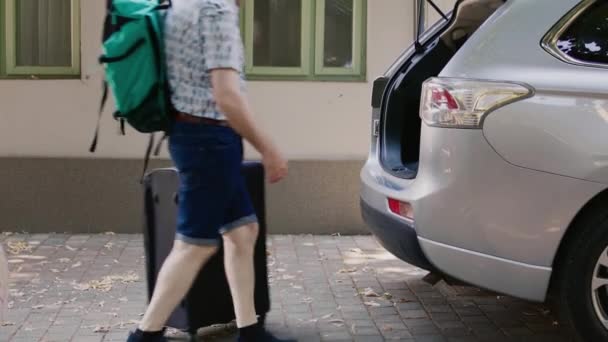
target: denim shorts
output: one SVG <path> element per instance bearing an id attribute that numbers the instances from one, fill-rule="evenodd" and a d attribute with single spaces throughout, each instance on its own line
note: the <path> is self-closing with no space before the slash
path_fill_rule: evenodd
<path id="1" fill-rule="evenodd" d="M 241 169 L 243 158 L 242 138 L 230 127 L 176 122 L 169 138 L 169 149 L 171 157 L 179 173 L 178 212 L 176 238 L 190 244 L 215 246 L 219 244 L 221 236 L 233 229 L 257 222 L 257 218 L 251 201 Z"/>

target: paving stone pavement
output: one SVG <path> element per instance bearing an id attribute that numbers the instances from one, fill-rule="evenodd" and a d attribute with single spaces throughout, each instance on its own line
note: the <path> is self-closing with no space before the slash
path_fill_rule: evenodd
<path id="1" fill-rule="evenodd" d="M 440 341 L 569 341 L 568 335 L 546 306 L 494 294 L 471 287 L 452 287 L 442 282 L 433 287 L 422 280 L 426 272 L 398 260 L 382 249 L 371 236 L 342 237 L 336 236 L 271 236 L 268 245 L 273 310 L 268 317 L 268 327 L 280 336 L 296 338 L 300 341 L 379 341 L 390 340 L 427 342 Z M 145 309 L 146 297 L 143 239 L 141 235 L 67 235 L 61 234 L 33 235 L 4 233 L 0 238 L 8 255 L 11 272 L 11 307 L 6 321 L 0 324 L 0 341 L 20 342 L 31 341 L 60 342 L 71 341 L 80 342 L 125 341 L 128 330 L 133 328 Z M 220 336 L 201 338 L 206 341 L 227 341 L 235 339 L 228 333 Z"/>

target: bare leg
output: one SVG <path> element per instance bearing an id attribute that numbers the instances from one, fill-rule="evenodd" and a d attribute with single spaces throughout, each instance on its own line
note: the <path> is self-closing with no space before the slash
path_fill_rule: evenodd
<path id="1" fill-rule="evenodd" d="M 240 328 L 252 325 L 257 322 L 257 317 L 255 309 L 254 296 L 255 277 L 254 272 L 254 249 L 259 229 L 257 224 L 251 224 L 231 230 L 231 231 L 223 235 L 225 255 L 225 267 L 226 273 L 233 299 L 237 322 L 237 326 Z"/>
<path id="2" fill-rule="evenodd" d="M 199 246 L 185 243 L 176 239 L 172 250 L 163 265 L 160 271 L 152 299 L 140 324 L 139 328 L 144 331 L 161 331 L 169 317 L 175 308 L 187 293 L 201 268 L 217 250 L 217 247 L 207 246 Z"/>

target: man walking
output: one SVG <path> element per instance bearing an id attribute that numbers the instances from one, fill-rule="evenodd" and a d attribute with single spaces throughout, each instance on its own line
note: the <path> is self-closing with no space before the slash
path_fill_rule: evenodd
<path id="1" fill-rule="evenodd" d="M 128 342 L 166 342 L 162 330 L 169 316 L 188 291 L 202 266 L 216 252 L 221 238 L 224 243 L 226 273 L 233 299 L 240 341 L 280 341 L 258 326 L 254 303 L 254 247 L 258 232 L 257 219 L 241 173 L 242 153 L 242 136 L 263 156 L 263 163 L 270 182 L 278 182 L 287 175 L 287 162 L 269 138 L 259 130 L 253 119 L 244 91 L 243 66 L 244 62 L 243 49 L 239 27 L 238 4 L 233 0 L 173 0 L 173 7 L 167 17 L 165 27 L 165 44 L 168 74 L 172 97 L 172 103 L 176 110 L 174 127 L 169 140 L 170 155 L 179 172 L 180 181 L 177 232 L 173 249 L 163 265 L 158 277 L 156 288 L 148 308 L 137 330 L 129 336 Z M 215 310 L 211 307 L 204 310 Z"/>

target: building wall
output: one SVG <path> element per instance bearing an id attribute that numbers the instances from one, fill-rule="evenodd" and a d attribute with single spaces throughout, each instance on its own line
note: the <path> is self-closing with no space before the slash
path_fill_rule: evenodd
<path id="1" fill-rule="evenodd" d="M 104 114 L 98 152 L 90 155 L 88 148 L 96 122 L 96 113 L 99 102 L 102 72 L 97 63 L 104 10 L 104 1 L 82 1 L 82 78 L 77 80 L 0 80 L 0 189 L 9 189 L 0 204 L 0 210 L 5 230 L 65 231 L 140 231 L 139 167 L 148 138 L 129 130 L 126 136 L 118 136 L 117 127 L 111 116 L 111 108 Z M 301 82 L 257 81 L 249 83 L 249 94 L 255 113 L 262 125 L 275 139 L 292 161 L 292 174 L 285 183 L 268 188 L 269 225 L 272 232 L 361 232 L 365 230 L 358 213 L 358 172 L 368 152 L 370 125 L 369 121 L 371 84 L 413 39 L 413 2 L 400 0 L 368 1 L 367 50 L 368 82 Z M 246 156 L 254 160 L 258 155 L 249 148 Z M 164 151 L 159 163 L 166 166 L 168 156 Z"/>

